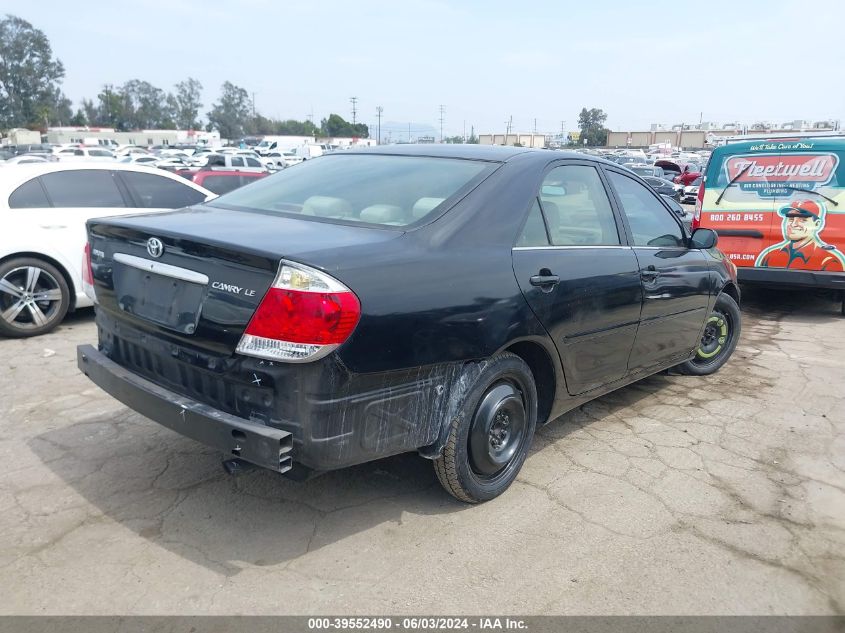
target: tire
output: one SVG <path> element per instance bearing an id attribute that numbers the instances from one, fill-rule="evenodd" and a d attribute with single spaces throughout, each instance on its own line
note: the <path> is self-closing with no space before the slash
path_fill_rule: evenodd
<path id="1" fill-rule="evenodd" d="M 451 424 L 443 454 L 433 462 L 438 479 L 445 490 L 459 500 L 469 503 L 478 503 L 492 499 L 503 493 L 516 478 L 525 460 L 533 438 L 537 416 L 537 396 L 534 378 L 528 365 L 519 357 L 510 353 L 503 353 L 491 359 L 481 371 L 475 382 L 466 393 L 458 411 Z"/>
<path id="2" fill-rule="evenodd" d="M 57 268 L 45 261 L 34 258 L 23 257 L 12 259 L 0 264 L 0 335 L 17 338 L 36 336 L 50 332 L 64 319 L 70 304 L 70 290 L 64 276 Z"/>
<path id="3" fill-rule="evenodd" d="M 679 372 L 686 375 L 708 375 L 716 372 L 728 361 L 737 346 L 741 332 L 741 315 L 739 307 L 733 298 L 723 292 L 717 299 L 713 309 L 707 318 L 701 341 L 694 357 L 676 367 Z"/>

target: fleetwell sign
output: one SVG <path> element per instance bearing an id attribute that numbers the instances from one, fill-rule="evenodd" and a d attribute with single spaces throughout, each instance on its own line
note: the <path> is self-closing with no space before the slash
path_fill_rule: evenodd
<path id="1" fill-rule="evenodd" d="M 788 153 L 786 154 L 758 154 L 734 156 L 725 161 L 728 182 L 735 180 L 742 190 L 756 193 L 761 197 L 788 196 L 796 189 L 811 190 L 830 183 L 838 165 L 838 155 L 830 153 Z"/>

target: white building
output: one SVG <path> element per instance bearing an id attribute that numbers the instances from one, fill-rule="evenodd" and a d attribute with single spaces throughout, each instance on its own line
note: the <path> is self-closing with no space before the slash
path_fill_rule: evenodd
<path id="1" fill-rule="evenodd" d="M 94 142 L 105 145 L 137 145 L 141 146 L 187 144 L 204 144 L 212 146 L 219 146 L 221 142 L 219 131 L 208 132 L 197 130 L 141 130 L 126 132 L 117 131 L 112 128 L 84 127 L 52 127 L 47 129 L 46 142 L 55 144 L 78 143 L 90 144 Z"/>

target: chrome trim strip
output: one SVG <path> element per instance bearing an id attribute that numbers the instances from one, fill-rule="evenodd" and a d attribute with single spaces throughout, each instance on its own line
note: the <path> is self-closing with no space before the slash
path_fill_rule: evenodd
<path id="1" fill-rule="evenodd" d="M 516 246 L 512 247 L 512 250 L 552 250 L 573 249 L 577 250 L 590 249 L 630 249 L 634 247 L 623 245 L 597 245 L 593 246 L 585 245 L 569 245 L 565 246 Z"/>
<path id="2" fill-rule="evenodd" d="M 207 275 L 187 269 L 127 254 L 121 253 L 115 253 L 112 258 L 118 262 L 131 267 L 161 275 L 193 283 L 204 285 L 208 285 L 210 279 Z"/>

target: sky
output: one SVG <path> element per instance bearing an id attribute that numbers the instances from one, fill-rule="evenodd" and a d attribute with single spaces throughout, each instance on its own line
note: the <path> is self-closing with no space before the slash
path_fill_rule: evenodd
<path id="1" fill-rule="evenodd" d="M 255 94 L 256 109 L 267 117 L 303 119 L 312 113 L 316 122 L 334 112 L 352 120 L 350 97 L 357 97 L 357 120 L 375 126 L 377 106 L 383 107 L 382 131 L 400 141 L 410 123 L 413 136 L 431 130 L 439 135 L 442 104 L 444 135 L 502 132 L 512 119 L 511 131 L 550 133 L 577 129 L 578 114 L 583 107 L 604 109 L 610 130 L 643 130 L 653 123 L 740 122 L 845 119 L 845 86 L 839 75 L 845 61 L 845 48 L 841 43 L 845 4 L 839 0 L 717 0 L 668 2 L 608 0 L 576 1 L 453 0 L 309 0 L 228 0 L 0 0 L 0 12 L 18 15 L 44 31 L 67 71 L 62 88 L 77 106 L 83 97 L 94 98 L 104 84 L 140 78 L 166 90 L 190 75 L 204 85 L 204 113 L 218 97 L 220 85 L 227 80 Z"/>

